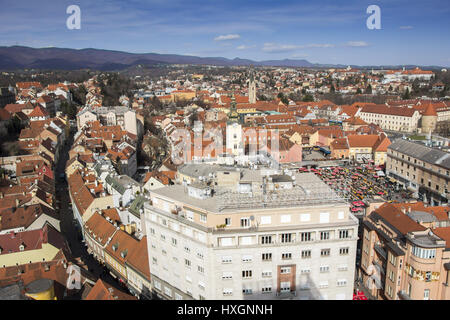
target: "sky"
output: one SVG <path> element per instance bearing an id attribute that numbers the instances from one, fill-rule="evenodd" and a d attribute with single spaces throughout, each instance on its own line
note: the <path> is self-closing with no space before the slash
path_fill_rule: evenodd
<path id="1" fill-rule="evenodd" d="M 40 0 L 0 0 L 0 46 L 20 45 L 33 47 L 91 48 L 115 50 L 137 53 L 166 53 L 212 57 L 240 58 L 256 60 L 305 59 L 313 63 L 368 65 L 427 65 L 450 66 L 450 2 L 446 0 L 305 0 L 287 1 L 247 0 L 90 0 Z M 67 29 L 66 22 L 70 15 L 65 12 L 70 5 L 78 5 L 81 11 L 81 29 Z M 381 28 L 369 30 L 365 22 L 371 14 L 366 11 L 371 4 L 380 7 Z"/>

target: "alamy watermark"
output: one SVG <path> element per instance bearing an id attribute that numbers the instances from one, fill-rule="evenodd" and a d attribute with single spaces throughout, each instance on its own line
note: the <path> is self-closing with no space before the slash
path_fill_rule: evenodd
<path id="1" fill-rule="evenodd" d="M 69 30 L 80 29 L 81 29 L 81 10 L 79 6 L 77 5 L 71 5 L 67 7 L 66 12 L 66 13 L 71 15 L 66 19 L 66 25 Z"/>
<path id="2" fill-rule="evenodd" d="M 368 5 L 366 12 L 368 14 L 372 14 L 367 18 L 366 22 L 366 25 L 369 30 L 380 29 L 381 29 L 381 10 L 379 6 L 377 5 L 370 5 L 369 7 Z"/>

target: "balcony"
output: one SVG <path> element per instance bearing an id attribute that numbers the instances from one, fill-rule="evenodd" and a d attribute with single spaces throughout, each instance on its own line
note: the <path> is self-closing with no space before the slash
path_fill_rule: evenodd
<path id="1" fill-rule="evenodd" d="M 402 290 L 398 292 L 398 295 L 401 300 L 412 300 L 411 297 L 404 291 Z"/>
<path id="2" fill-rule="evenodd" d="M 385 260 L 387 259 L 387 253 L 381 245 L 379 245 L 375 244 L 374 246 L 374 250 Z"/>

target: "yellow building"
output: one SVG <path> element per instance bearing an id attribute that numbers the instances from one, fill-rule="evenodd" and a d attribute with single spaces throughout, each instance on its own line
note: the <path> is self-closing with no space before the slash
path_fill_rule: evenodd
<path id="1" fill-rule="evenodd" d="M 0 235 L 0 266 L 5 266 L 5 267 L 45 261 L 51 261 L 66 244 L 65 240 L 61 234 L 54 228 L 51 225 L 47 224 L 41 229 L 5 234 Z"/>

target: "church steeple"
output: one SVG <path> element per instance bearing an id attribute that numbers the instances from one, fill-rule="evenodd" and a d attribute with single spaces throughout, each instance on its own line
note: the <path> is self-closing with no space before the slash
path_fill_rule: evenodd
<path id="1" fill-rule="evenodd" d="M 236 100 L 234 94 L 234 92 L 231 96 L 230 110 L 228 116 L 229 122 L 238 122 L 239 120 L 239 115 L 237 111 L 236 104 Z"/>

